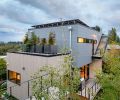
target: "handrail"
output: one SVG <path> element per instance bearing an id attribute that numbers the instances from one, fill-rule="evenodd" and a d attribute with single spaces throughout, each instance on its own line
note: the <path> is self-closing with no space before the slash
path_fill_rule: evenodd
<path id="1" fill-rule="evenodd" d="M 99 41 L 99 43 L 96 49 L 95 54 L 96 54 L 101 41 L 102 37 L 102 34 L 101 37 Z"/>

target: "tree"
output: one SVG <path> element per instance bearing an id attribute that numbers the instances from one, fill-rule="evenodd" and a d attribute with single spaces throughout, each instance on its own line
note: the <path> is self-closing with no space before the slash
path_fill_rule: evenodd
<path id="1" fill-rule="evenodd" d="M 101 28 L 100 27 L 96 25 L 96 26 L 93 28 L 99 32 L 101 31 Z"/>
<path id="2" fill-rule="evenodd" d="M 6 68 L 7 67 L 6 62 L 4 59 L 0 58 L 0 69 Z"/>
<path id="3" fill-rule="evenodd" d="M 117 29 L 113 28 L 109 31 L 108 36 L 108 43 L 116 42 L 117 36 L 116 30 Z"/>
<path id="4" fill-rule="evenodd" d="M 25 44 L 28 42 L 29 38 L 28 39 L 28 34 L 26 32 L 23 42 Z"/>
<path id="5" fill-rule="evenodd" d="M 38 42 L 38 38 L 33 31 L 31 34 L 31 40 L 33 45 L 36 45 Z"/>
<path id="6" fill-rule="evenodd" d="M 41 43 L 43 45 L 47 44 L 47 42 L 46 38 L 42 38 Z"/>
<path id="7" fill-rule="evenodd" d="M 51 33 L 50 32 L 48 41 L 49 45 L 54 45 L 55 43 L 55 38 L 53 33 Z"/>
<path id="8" fill-rule="evenodd" d="M 78 91 L 78 87 L 80 83 L 79 69 L 78 68 L 74 66 L 73 71 L 71 68 L 73 61 L 73 57 L 72 59 L 71 55 L 67 55 L 64 59 L 64 63 L 60 66 L 63 66 L 60 68 L 56 68 L 52 66 L 43 66 L 40 70 L 40 71 L 34 74 L 33 79 L 34 79 L 32 83 L 33 83 L 32 87 L 34 96 L 35 96 L 37 100 L 41 100 L 42 96 L 43 98 L 44 96 L 45 100 L 66 100 L 64 99 L 72 100 L 70 99 L 75 100 L 79 100 L 77 96 L 76 96 Z M 50 88 L 55 88 L 53 89 L 57 91 L 57 94 L 56 92 L 53 94 L 51 93 Z M 46 77 L 44 74 L 44 78 L 43 78 L 41 73 L 47 73 Z M 41 79 L 36 79 L 37 78 L 36 77 L 40 78 Z"/>

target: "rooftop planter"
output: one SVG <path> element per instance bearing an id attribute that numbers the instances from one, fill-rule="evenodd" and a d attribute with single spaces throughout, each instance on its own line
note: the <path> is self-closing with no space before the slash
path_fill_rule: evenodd
<path id="1" fill-rule="evenodd" d="M 44 45 L 44 52 L 47 53 L 52 54 L 56 54 L 57 52 L 57 46 L 55 44 L 55 38 L 53 33 L 50 33 L 49 35 L 48 44 L 46 45 Z"/>
<path id="2" fill-rule="evenodd" d="M 25 52 L 30 52 L 31 46 L 32 46 L 32 42 L 30 38 L 28 38 L 28 34 L 26 34 L 24 40 L 23 39 L 22 51 Z"/>
<path id="3" fill-rule="evenodd" d="M 23 52 L 27 52 L 38 53 L 55 54 L 57 53 L 57 46 L 55 44 L 55 34 L 51 33 L 49 34 L 49 38 L 47 42 L 46 38 L 42 38 L 40 42 L 40 40 L 33 32 L 31 35 L 31 38 L 28 38 L 28 34 L 25 35 L 25 38 L 23 42 L 22 49 Z"/>

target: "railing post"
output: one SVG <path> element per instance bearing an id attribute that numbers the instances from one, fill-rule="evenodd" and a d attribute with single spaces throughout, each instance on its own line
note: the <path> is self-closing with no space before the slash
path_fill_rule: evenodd
<path id="1" fill-rule="evenodd" d="M 90 100 L 90 89 L 88 87 L 88 100 Z"/>
<path id="2" fill-rule="evenodd" d="M 28 82 L 28 99 L 29 97 L 29 80 Z"/>
<path id="3" fill-rule="evenodd" d="M 93 85 L 92 87 L 92 96 L 93 94 Z"/>
<path id="4" fill-rule="evenodd" d="M 86 84 L 85 86 L 85 98 L 86 96 Z"/>
<path id="5" fill-rule="evenodd" d="M 41 77 L 41 93 L 42 91 L 42 75 Z"/>
<path id="6" fill-rule="evenodd" d="M 96 82 L 95 84 L 95 93 L 96 91 Z"/>
<path id="7" fill-rule="evenodd" d="M 10 87 L 10 97 L 12 94 L 12 87 Z"/>

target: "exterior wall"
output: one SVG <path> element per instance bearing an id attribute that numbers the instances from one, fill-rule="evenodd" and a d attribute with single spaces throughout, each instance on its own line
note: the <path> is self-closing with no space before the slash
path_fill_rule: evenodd
<path id="1" fill-rule="evenodd" d="M 12 53 L 8 53 L 7 56 L 8 65 L 7 70 L 9 70 L 17 72 L 21 74 L 21 83 L 23 83 L 24 82 L 24 84 L 18 85 L 15 84 L 9 81 L 7 81 L 8 93 L 10 93 L 10 88 L 8 87 L 14 86 L 16 87 L 12 87 L 11 90 L 11 94 L 16 97 L 20 100 L 24 100 L 24 99 L 28 98 L 28 82 L 25 82 L 26 81 L 30 80 L 32 75 L 36 72 L 38 72 L 39 68 L 44 66 L 47 65 L 52 65 L 54 67 L 58 67 L 59 69 L 62 64 L 64 59 L 64 56 L 60 56 L 48 57 L 38 56 L 28 55 L 22 54 Z M 31 95 L 31 91 L 30 89 L 29 95 Z M 26 69 L 24 70 L 23 71 L 23 66 Z"/>
<path id="2" fill-rule="evenodd" d="M 91 63 L 92 59 L 91 60 L 92 52 L 92 44 L 90 43 L 77 43 L 77 37 L 81 37 L 90 39 L 94 39 L 98 41 L 96 45 L 95 43 L 95 52 L 97 47 L 97 46 L 99 42 L 100 38 L 102 34 L 103 33 L 98 32 L 94 30 L 78 24 L 73 25 L 62 26 L 56 27 L 44 28 L 29 30 L 30 33 L 32 31 L 33 32 L 38 36 L 41 38 L 47 38 L 48 40 L 49 33 L 52 32 L 56 34 L 56 44 L 58 47 L 58 51 L 61 52 L 65 47 L 69 49 L 70 35 L 70 33 L 68 27 L 71 26 L 72 28 L 72 52 L 75 62 L 75 66 L 80 67 L 87 64 Z"/>
<path id="3" fill-rule="evenodd" d="M 90 74 L 89 78 L 95 78 L 97 73 L 101 73 L 102 71 L 102 59 L 98 59 L 96 60 L 92 60 L 94 61 L 90 64 L 89 68 L 90 72 Z"/>

